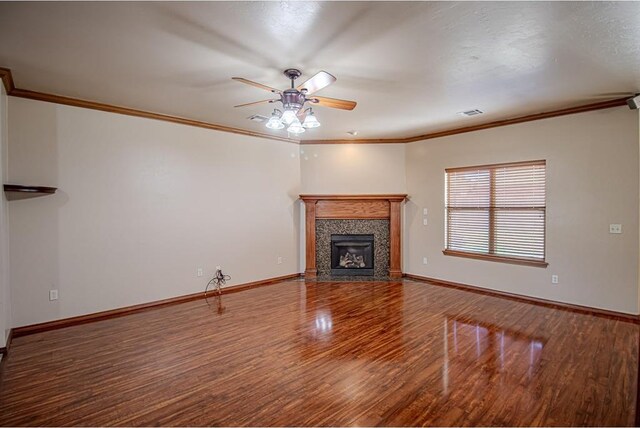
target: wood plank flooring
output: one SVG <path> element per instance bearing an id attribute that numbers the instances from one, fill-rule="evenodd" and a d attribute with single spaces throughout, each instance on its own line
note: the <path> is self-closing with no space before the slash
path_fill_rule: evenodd
<path id="1" fill-rule="evenodd" d="M 190 302 L 109 320 L 15 338 L 8 358 L 0 366 L 0 425 L 122 425 L 329 426 L 506 425 L 619 426 L 635 424 L 639 325 L 405 280 L 396 282 L 318 282 L 290 281 L 209 299 Z"/>

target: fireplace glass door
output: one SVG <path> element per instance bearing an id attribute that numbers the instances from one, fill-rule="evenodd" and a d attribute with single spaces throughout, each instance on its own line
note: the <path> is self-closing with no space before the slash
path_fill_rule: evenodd
<path id="1" fill-rule="evenodd" d="M 371 276 L 374 272 L 374 239 L 373 235 L 339 235 L 335 234 L 331 236 L 331 275 L 362 275 Z"/>

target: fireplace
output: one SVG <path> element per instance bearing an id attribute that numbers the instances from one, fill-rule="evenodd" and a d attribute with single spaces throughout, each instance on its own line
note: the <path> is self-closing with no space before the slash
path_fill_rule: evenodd
<path id="1" fill-rule="evenodd" d="M 408 195 L 404 194 L 386 194 L 382 195 L 366 194 L 364 195 L 300 195 L 305 207 L 305 279 L 316 279 L 319 275 L 327 277 L 338 274 L 343 274 L 344 270 L 338 265 L 334 274 L 331 264 L 331 236 L 335 234 L 373 234 L 375 241 L 374 257 L 371 261 L 374 271 L 372 277 L 402 278 L 401 205 Z M 353 268 L 348 275 L 363 269 L 368 269 L 365 261 L 365 268 Z"/>
<path id="2" fill-rule="evenodd" d="M 341 234 L 331 234 L 331 275 L 348 275 L 353 276 L 357 275 L 366 276 L 372 276 L 374 273 L 374 235 L 370 234 L 345 235 Z"/>

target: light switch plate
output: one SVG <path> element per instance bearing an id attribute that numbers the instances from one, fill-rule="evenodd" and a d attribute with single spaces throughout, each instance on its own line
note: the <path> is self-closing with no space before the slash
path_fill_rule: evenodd
<path id="1" fill-rule="evenodd" d="M 428 221 L 427 218 L 424 218 L 423 221 L 423 225 L 426 225 L 424 226 L 428 225 Z"/>
<path id="2" fill-rule="evenodd" d="M 58 299 L 58 290 L 56 289 L 52 289 L 54 290 L 50 290 L 49 295 L 49 299 L 50 301 L 54 301 Z"/>
<path id="3" fill-rule="evenodd" d="M 612 234 L 621 234 L 622 232 L 622 225 L 620 224 L 610 224 L 609 227 L 609 233 Z"/>
<path id="4" fill-rule="evenodd" d="M 428 210 L 429 209 L 425 208 L 423 210 L 423 215 L 426 215 L 424 216 L 428 215 Z"/>

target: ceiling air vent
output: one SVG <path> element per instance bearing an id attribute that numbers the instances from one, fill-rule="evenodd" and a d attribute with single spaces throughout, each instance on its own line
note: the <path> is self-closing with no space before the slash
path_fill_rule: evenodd
<path id="1" fill-rule="evenodd" d="M 461 112 L 458 112 L 458 115 L 465 116 L 469 117 L 472 116 L 478 115 L 483 113 L 481 110 L 477 109 L 472 109 L 474 110 L 469 110 Z"/>
<path id="2" fill-rule="evenodd" d="M 266 122 L 268 119 L 269 118 L 261 115 L 253 115 L 248 117 L 249 120 L 254 121 L 260 123 Z"/>

